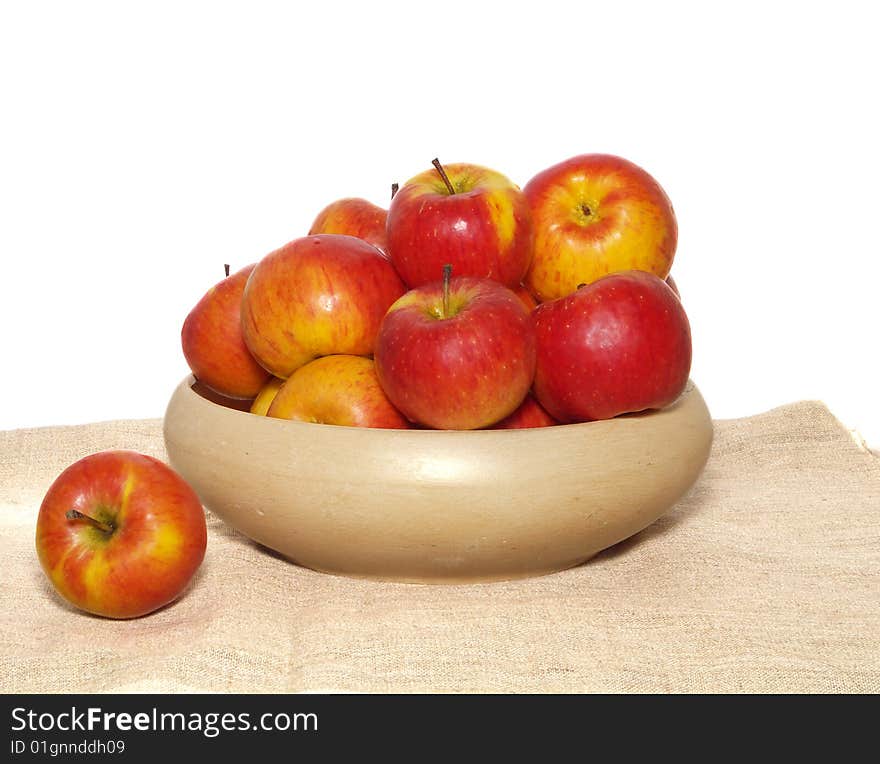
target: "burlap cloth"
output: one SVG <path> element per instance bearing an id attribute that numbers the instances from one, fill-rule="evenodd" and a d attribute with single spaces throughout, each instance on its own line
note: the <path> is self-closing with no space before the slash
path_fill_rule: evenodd
<path id="1" fill-rule="evenodd" d="M 172 606 L 136 621 L 118 622 L 75 613 L 54 595 L 38 566 L 33 539 L 36 514 L 45 490 L 64 467 L 88 453 L 120 446 L 165 458 L 160 420 L 149 420 L 0 432 L 0 539 L 4 569 L 0 581 L 0 690 L 7 692 L 305 692 L 877 692 L 880 688 L 880 460 L 843 428 L 823 405 L 806 401 L 746 419 L 718 421 L 712 455 L 698 486 L 677 507 L 651 527 L 578 568 L 533 580 L 466 586 L 384 584 L 334 577 L 293 566 L 210 517 L 207 559 L 185 596 Z"/>

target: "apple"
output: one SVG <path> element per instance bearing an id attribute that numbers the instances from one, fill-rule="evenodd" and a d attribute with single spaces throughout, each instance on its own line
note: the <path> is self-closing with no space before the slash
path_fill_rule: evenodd
<path id="1" fill-rule="evenodd" d="M 681 295 L 678 287 L 675 281 L 670 274 L 665 280 L 667 284 L 678 298 L 681 299 Z"/>
<path id="2" fill-rule="evenodd" d="M 255 359 L 249 351 L 242 336 L 240 314 L 241 299 L 248 278 L 255 267 L 251 264 L 230 276 L 227 269 L 227 277 L 209 289 L 185 318 L 181 333 L 183 354 L 194 376 L 202 383 L 222 395 L 232 398 L 253 399 L 270 375 Z"/>
<path id="3" fill-rule="evenodd" d="M 387 211 L 365 199 L 350 197 L 332 202 L 317 215 L 309 231 L 309 235 L 322 234 L 342 234 L 358 237 L 377 247 L 383 254 L 387 252 L 386 229 Z"/>
<path id="4" fill-rule="evenodd" d="M 390 305 L 407 290 L 392 265 L 375 247 L 356 237 L 338 234 L 321 234 L 298 238 L 262 258 L 253 270 L 244 290 L 241 308 L 242 331 L 246 344 L 258 362 L 275 376 L 286 379 L 299 367 L 319 356 L 335 354 L 371 355 L 380 322 Z"/>
<path id="5" fill-rule="evenodd" d="M 519 429 L 551 426 L 559 424 L 538 402 L 532 394 L 528 394 L 521 405 L 510 415 L 494 425 L 491 429 Z"/>
<path id="6" fill-rule="evenodd" d="M 690 369 L 692 352 L 689 322 L 679 299 L 661 278 L 643 271 L 628 271 L 609 275 L 576 290 L 573 294 L 541 304 L 532 314 L 536 335 L 537 361 L 533 392 L 538 400 L 551 416 L 564 423 L 611 418 L 623 413 L 661 408 L 673 402 L 685 389 Z"/>
<path id="7" fill-rule="evenodd" d="M 501 173 L 477 165 L 461 163 L 442 166 L 435 158 L 434 168 L 415 176 L 402 186 L 391 201 L 387 222 L 388 255 L 405 283 L 411 288 L 438 280 L 444 264 L 451 264 L 457 277 L 468 276 L 494 279 L 513 288 L 522 281 L 531 260 L 533 240 L 532 224 L 527 202 L 520 189 Z"/>
<path id="8" fill-rule="evenodd" d="M 644 170 L 626 159 L 607 154 L 587 154 L 574 157 L 544 170 L 528 181 L 523 190 L 532 214 L 535 236 L 533 258 L 524 283 L 540 302 L 569 295 L 582 283 L 590 283 L 609 273 L 634 269 L 648 271 L 663 279 L 670 271 L 677 244 L 677 222 L 670 200 L 655 179 Z"/>
<path id="9" fill-rule="evenodd" d="M 380 327 L 375 350 L 376 370 L 381 384 L 392 404 L 410 420 L 435 429 L 473 429 L 489 426 L 509 415 L 522 403 L 532 383 L 535 365 L 535 339 L 529 313 L 519 298 L 510 289 L 491 279 L 462 276 L 451 278 L 451 269 L 447 264 L 442 280 L 409 291 L 391 306 Z"/>
<path id="10" fill-rule="evenodd" d="M 529 311 L 533 310 L 539 303 L 529 291 L 526 287 L 521 284 L 513 288 L 513 292 L 517 295 Z"/>
<path id="11" fill-rule="evenodd" d="M 122 619 L 143 616 L 175 600 L 183 591 L 204 559 L 207 537 L 205 514 L 196 493 L 176 472 L 155 458 L 130 451 L 112 450 L 89 455 L 66 468 L 51 485 L 40 507 L 36 528 L 36 548 L 42 569 L 59 595 L 81 610 L 107 617 Z"/>
<path id="12" fill-rule="evenodd" d="M 335 425 L 400 429 L 409 428 L 409 422 L 389 401 L 378 380 L 373 360 L 360 356 L 340 354 L 321 357 L 306 364 L 295 371 L 282 385 L 268 410 L 268 416 L 286 419 Z"/>
<path id="13" fill-rule="evenodd" d="M 251 404 L 248 412 L 259 415 L 266 415 L 271 404 L 284 381 L 282 379 L 272 376 L 260 391 Z"/>

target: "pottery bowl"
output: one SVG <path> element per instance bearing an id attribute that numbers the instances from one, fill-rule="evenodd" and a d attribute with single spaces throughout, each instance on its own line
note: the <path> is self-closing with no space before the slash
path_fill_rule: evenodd
<path id="1" fill-rule="evenodd" d="M 713 425 L 703 398 L 692 382 L 676 402 L 665 409 L 598 422 L 519 430 L 444 431 L 367 429 L 273 419 L 224 407 L 197 393 L 189 376 L 174 391 L 164 419 L 164 437 L 170 464 L 189 481 L 207 508 L 242 533 L 304 567 L 340 575 L 409 582 L 453 583 L 510 579 L 545 574 L 578 565 L 604 549 L 645 528 L 673 506 L 696 482 L 709 455 Z"/>

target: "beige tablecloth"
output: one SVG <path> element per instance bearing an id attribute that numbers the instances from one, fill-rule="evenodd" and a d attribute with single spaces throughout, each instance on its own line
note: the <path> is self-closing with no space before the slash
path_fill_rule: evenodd
<path id="1" fill-rule="evenodd" d="M 880 688 L 880 460 L 847 432 L 821 403 L 802 402 L 750 418 L 717 422 L 712 456 L 698 485 L 673 511 L 646 530 L 578 568 L 533 580 L 466 586 L 438 586 L 373 583 L 324 575 L 291 565 L 210 517 L 207 559 L 186 595 L 172 606 L 136 621 L 116 622 L 76 613 L 55 596 L 38 566 L 33 539 L 36 514 L 44 492 L 63 468 L 83 455 L 118 446 L 165 457 L 159 420 L 0 432 L 0 692 L 202 691 L 241 692 L 351 691 L 356 692 L 877 692 Z"/>

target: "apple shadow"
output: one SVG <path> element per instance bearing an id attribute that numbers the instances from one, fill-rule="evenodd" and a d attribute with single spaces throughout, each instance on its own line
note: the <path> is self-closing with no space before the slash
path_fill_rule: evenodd
<path id="1" fill-rule="evenodd" d="M 80 609 L 76 607 L 63 598 L 55 589 L 41 569 L 36 567 L 31 570 L 31 578 L 35 588 L 41 591 L 45 600 L 50 601 L 61 610 L 76 614 L 85 615 L 92 618 L 101 619 L 101 617 Z"/>

